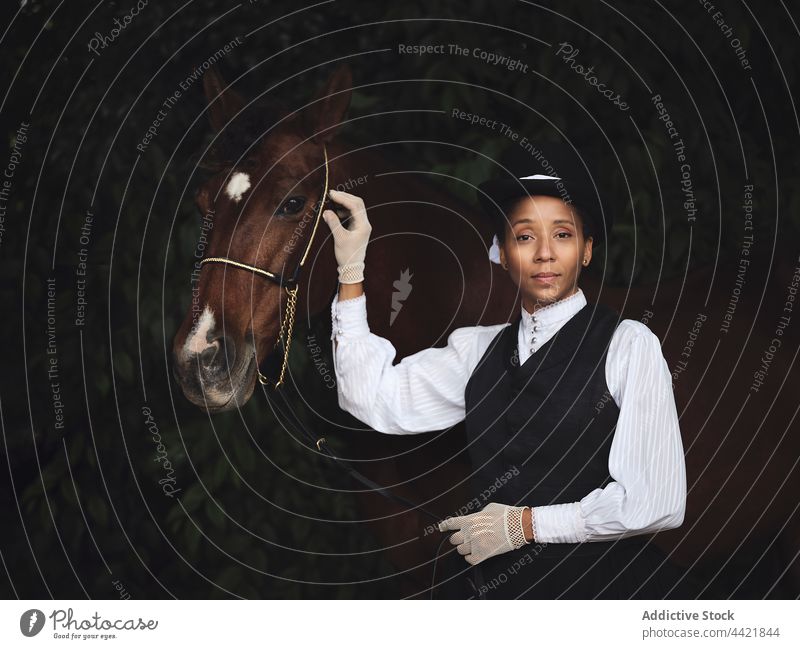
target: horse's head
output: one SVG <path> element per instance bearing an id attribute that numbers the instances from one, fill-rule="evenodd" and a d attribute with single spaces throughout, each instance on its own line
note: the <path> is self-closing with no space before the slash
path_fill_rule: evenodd
<path id="1" fill-rule="evenodd" d="M 197 190 L 195 200 L 204 220 L 192 280 L 192 305 L 175 337 L 173 346 L 174 374 L 187 399 L 210 411 L 228 410 L 244 404 L 253 392 L 259 363 L 272 352 L 278 338 L 288 294 L 282 281 L 291 278 L 306 252 L 317 225 L 314 248 L 330 234 L 319 227 L 324 221 L 317 222 L 317 204 L 323 197 L 326 169 L 324 153 L 350 103 L 351 76 L 348 67 L 341 67 L 332 74 L 313 102 L 292 113 L 261 103 L 249 104 L 223 82 L 214 69 L 205 73 L 204 84 L 211 124 L 217 134 L 210 158 L 216 173 Z M 229 263 L 211 262 L 200 264 L 200 258 L 224 258 L 269 272 L 273 278 Z"/>

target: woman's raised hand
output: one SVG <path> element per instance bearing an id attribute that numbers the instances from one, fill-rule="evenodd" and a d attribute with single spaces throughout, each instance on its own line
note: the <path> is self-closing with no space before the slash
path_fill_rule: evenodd
<path id="1" fill-rule="evenodd" d="M 334 250 L 338 266 L 339 282 L 343 284 L 355 284 L 363 281 L 364 262 L 366 253 L 366 249 L 372 228 L 367 217 L 366 209 L 363 200 L 359 197 L 342 191 L 330 190 L 329 194 L 331 199 L 345 207 L 351 214 L 349 229 L 343 226 L 335 212 L 328 209 L 323 212 L 322 217 L 331 229 L 334 242 Z"/>

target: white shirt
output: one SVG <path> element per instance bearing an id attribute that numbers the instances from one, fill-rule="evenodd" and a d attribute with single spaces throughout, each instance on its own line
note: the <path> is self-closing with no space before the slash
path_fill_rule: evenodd
<path id="1" fill-rule="evenodd" d="M 613 334 L 607 355 L 605 377 L 612 398 L 620 410 L 609 456 L 610 483 L 587 494 L 580 501 L 542 506 L 532 503 L 537 541 L 543 543 L 607 541 L 679 527 L 684 519 L 686 495 L 685 461 L 670 373 L 657 336 L 643 323 L 633 320 L 621 320 Z M 393 434 L 408 434 L 443 430 L 465 419 L 465 389 L 468 380 L 493 338 L 511 323 L 458 328 L 450 334 L 445 347 L 424 349 L 393 364 L 397 352 L 389 341 L 370 332 L 367 321 L 365 295 L 339 302 L 337 293 L 331 305 L 333 324 L 331 339 L 337 341 L 333 351 L 339 406 L 378 432 Z M 518 336 L 518 350 L 522 364 L 587 303 L 581 288 L 573 295 L 529 314 L 523 307 Z"/>

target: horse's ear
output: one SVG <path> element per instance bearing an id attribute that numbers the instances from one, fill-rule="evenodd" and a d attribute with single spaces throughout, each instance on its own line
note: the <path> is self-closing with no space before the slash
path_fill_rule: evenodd
<path id="1" fill-rule="evenodd" d="M 226 84 L 216 67 L 210 67 L 203 76 L 203 85 L 206 98 L 209 104 L 209 118 L 213 129 L 218 132 L 236 115 L 243 109 L 246 103 L 243 97 Z"/>
<path id="2" fill-rule="evenodd" d="M 301 122 L 307 134 L 314 140 L 325 142 L 329 142 L 342 122 L 349 107 L 351 99 L 352 81 L 352 74 L 348 63 L 342 63 L 330 76 L 325 84 L 317 94 L 313 102 L 302 111 Z"/>

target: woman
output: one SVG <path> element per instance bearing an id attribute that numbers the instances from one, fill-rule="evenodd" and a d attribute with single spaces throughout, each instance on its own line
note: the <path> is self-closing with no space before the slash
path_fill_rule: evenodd
<path id="1" fill-rule="evenodd" d="M 473 471 L 470 482 L 479 510 L 447 519 L 439 525 L 473 571 L 474 595 L 493 598 L 687 598 L 694 588 L 644 535 L 682 525 L 686 495 L 685 463 L 670 375 L 657 338 L 642 322 L 619 319 L 619 314 L 604 305 L 588 303 L 578 284 L 581 270 L 591 262 L 593 245 L 604 239 L 612 220 L 604 217 L 585 165 L 570 147 L 552 145 L 546 150 L 515 145 L 500 158 L 501 175 L 480 185 L 478 198 L 497 231 L 490 257 L 503 265 L 522 296 L 521 315 L 510 324 L 459 328 L 450 334 L 446 347 L 426 349 L 393 365 L 395 347 L 369 331 L 362 283 L 366 247 L 371 229 L 362 200 L 349 194 L 331 191 L 331 198 L 353 212 L 353 229 L 345 229 L 331 210 L 322 215 L 333 231 L 341 287 L 332 304 L 334 355 L 340 406 L 379 432 L 403 434 L 440 430 L 465 420 Z"/>

